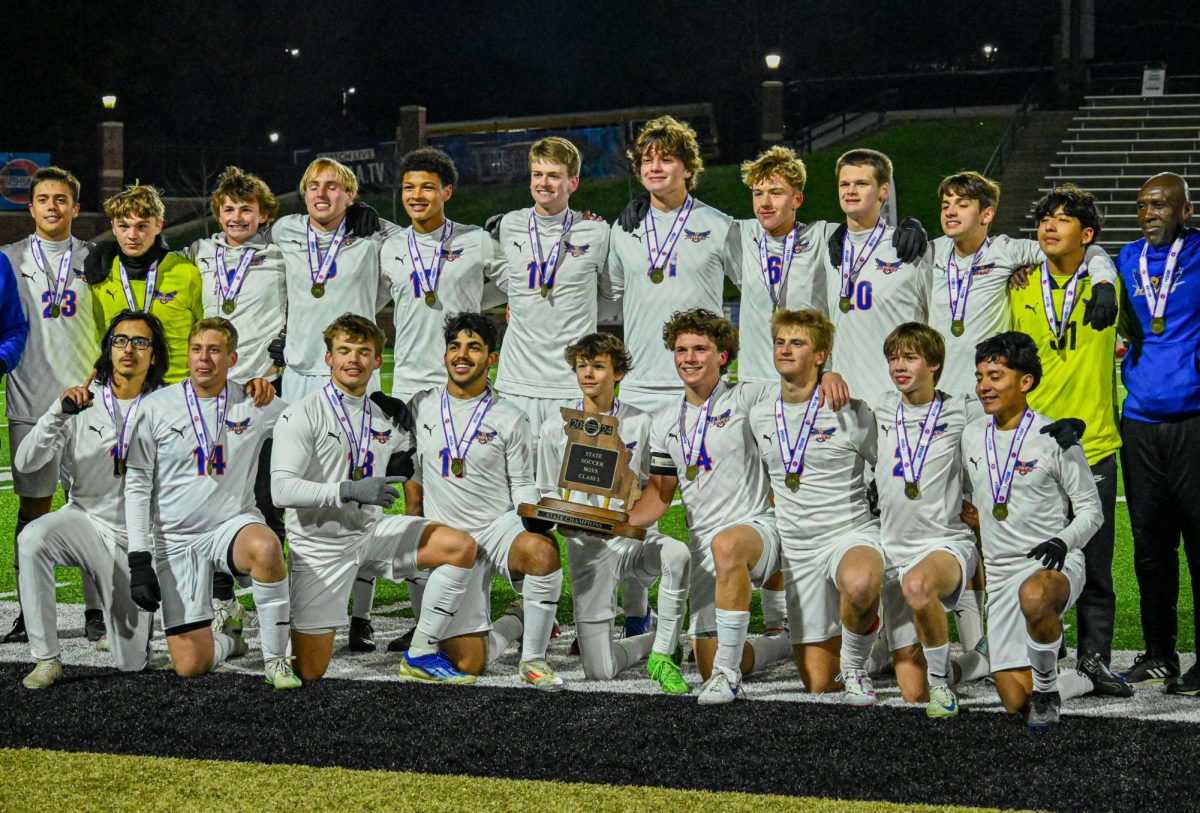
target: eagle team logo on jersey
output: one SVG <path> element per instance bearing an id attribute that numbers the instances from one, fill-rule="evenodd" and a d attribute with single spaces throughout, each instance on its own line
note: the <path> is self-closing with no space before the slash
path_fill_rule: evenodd
<path id="1" fill-rule="evenodd" d="M 805 254 L 813 245 L 812 241 L 807 238 L 801 242 L 797 243 L 794 250 L 796 254 Z"/>
<path id="2" fill-rule="evenodd" d="M 972 266 L 971 273 L 973 277 L 978 276 L 984 276 L 989 274 L 996 268 L 996 262 L 977 265 Z"/>
<path id="3" fill-rule="evenodd" d="M 939 424 L 935 424 L 934 430 L 932 434 L 931 439 L 935 439 L 941 436 L 946 432 L 948 427 L 948 423 L 943 423 Z"/>
<path id="4" fill-rule="evenodd" d="M 700 232 L 694 232 L 685 228 L 684 231 L 684 237 L 691 242 L 698 243 L 707 240 L 711 235 L 711 230 L 708 230 Z"/>
<path id="5" fill-rule="evenodd" d="M 476 431 L 475 440 L 482 444 L 488 444 L 494 441 L 497 436 L 497 431 L 487 432 L 481 429 Z"/>
<path id="6" fill-rule="evenodd" d="M 178 295 L 178 291 L 162 292 L 155 291 L 154 296 L 155 300 L 162 304 L 168 304 L 174 301 Z"/>
<path id="7" fill-rule="evenodd" d="M 722 428 L 729 422 L 731 415 L 731 409 L 727 409 L 724 413 L 715 416 L 711 416 L 708 418 L 709 422 L 717 428 Z"/>
<path id="8" fill-rule="evenodd" d="M 883 261 L 882 259 L 876 258 L 875 261 L 877 266 L 877 270 L 881 271 L 884 275 L 889 275 L 901 270 L 903 263 L 899 260 L 892 262 Z"/>
<path id="9" fill-rule="evenodd" d="M 1026 475 L 1033 472 L 1037 467 L 1038 459 L 1034 459 L 1027 461 L 1018 460 L 1016 461 L 1015 470 L 1017 474 Z"/>
<path id="10" fill-rule="evenodd" d="M 392 435 L 392 430 L 374 431 L 373 429 L 371 433 L 373 441 L 382 445 L 389 443 Z"/>
<path id="11" fill-rule="evenodd" d="M 248 418 L 239 422 L 227 420 L 225 422 L 228 433 L 236 435 L 242 435 L 250 428 L 252 419 Z"/>
<path id="12" fill-rule="evenodd" d="M 835 426 L 827 429 L 822 429 L 814 426 L 810 431 L 810 436 L 815 442 L 822 443 L 832 439 L 837 430 Z"/>
<path id="13" fill-rule="evenodd" d="M 564 250 L 571 256 L 576 258 L 581 257 L 587 254 L 590 248 L 590 244 L 578 246 L 564 240 Z"/>
<path id="14" fill-rule="evenodd" d="M 625 444 L 626 448 L 631 452 L 635 450 L 638 444 L 636 440 Z"/>
<path id="15" fill-rule="evenodd" d="M 462 257 L 464 250 L 462 247 L 457 249 L 450 249 L 443 252 L 443 259 L 448 262 L 456 261 Z"/>

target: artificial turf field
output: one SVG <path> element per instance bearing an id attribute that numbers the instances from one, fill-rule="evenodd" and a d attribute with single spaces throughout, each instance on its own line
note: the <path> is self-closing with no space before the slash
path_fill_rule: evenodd
<path id="1" fill-rule="evenodd" d="M 262 685 L 253 629 L 251 654 L 204 678 L 185 681 L 168 672 L 161 637 L 150 673 L 120 676 L 83 640 L 78 570 L 59 570 L 60 625 L 69 679 L 45 693 L 27 693 L 18 682 L 29 668 L 26 646 L 0 644 L 0 809 L 344 809 L 616 810 L 666 807 L 872 811 L 965 809 L 1146 810 L 1197 809 L 1200 787 L 1192 775 L 1200 749 L 1200 703 L 1143 689 L 1131 702 L 1086 698 L 1069 702 L 1062 727 L 1048 736 L 1031 736 L 998 709 L 994 692 L 985 681 L 963 689 L 963 715 L 953 721 L 930 721 L 900 700 L 894 684 L 880 683 L 881 707 L 867 711 L 844 708 L 835 698 L 806 695 L 790 664 L 780 664 L 746 682 L 748 701 L 716 709 L 698 709 L 693 698 L 662 697 L 637 666 L 610 684 L 588 683 L 567 651 L 572 618 L 568 580 L 558 612 L 567 633 L 552 644 L 550 656 L 573 690 L 554 698 L 519 687 L 514 650 L 503 656 L 479 687 L 449 688 L 405 685 L 394 680 L 396 655 L 348 656 L 342 636 L 329 678 L 295 693 L 277 693 Z M 1127 512 L 1120 503 L 1114 568 L 1118 597 L 1115 665 L 1126 665 L 1141 643 Z M 387 584 L 376 592 L 376 628 L 380 646 L 412 625 L 404 586 Z M 10 548 L 0 543 L 0 624 L 6 629 L 15 611 Z M 1180 645 L 1191 650 L 1191 588 L 1181 571 Z M 9 482 L 0 483 L 0 537 L 15 523 L 16 501 Z M 684 539 L 682 509 L 676 506 L 664 521 L 663 530 Z M 514 597 L 509 586 L 498 581 L 492 595 L 497 613 Z M 1 479 L 7 480 L 8 450 L 3 450 Z M 688 666 L 684 675 L 695 685 L 699 676 Z M 762 626 L 756 602 L 752 630 Z"/>

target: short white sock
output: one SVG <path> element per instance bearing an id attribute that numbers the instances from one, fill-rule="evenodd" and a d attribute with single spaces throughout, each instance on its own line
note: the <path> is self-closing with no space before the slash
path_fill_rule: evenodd
<path id="1" fill-rule="evenodd" d="M 521 662 L 525 662 L 544 658 L 546 653 L 554 623 L 563 580 L 563 571 L 559 569 L 550 574 L 542 576 L 525 575 L 523 586 L 523 604 L 525 620 L 522 642 Z"/>
<path id="2" fill-rule="evenodd" d="M 980 601 L 981 592 L 963 590 L 955 610 L 955 619 L 959 634 L 959 638 L 964 650 L 973 650 L 983 635 L 983 626 L 982 605 Z"/>
<path id="3" fill-rule="evenodd" d="M 453 621 L 467 590 L 472 569 L 445 564 L 434 569 L 429 577 L 423 593 L 423 611 L 420 615 L 409 650 L 410 656 L 415 657 L 432 654 L 438 650 L 447 630 Z"/>
<path id="4" fill-rule="evenodd" d="M 948 643 L 935 647 L 923 647 L 924 654 L 927 662 L 927 676 L 930 687 L 937 686 L 949 686 L 953 681 L 950 653 L 950 647 Z"/>
<path id="5" fill-rule="evenodd" d="M 1094 684 L 1088 676 L 1073 669 L 1059 672 L 1057 679 L 1058 690 L 1062 701 L 1082 696 L 1094 690 Z"/>
<path id="6" fill-rule="evenodd" d="M 670 589 L 660 585 L 658 596 L 658 620 L 654 635 L 653 651 L 670 656 L 677 648 L 687 602 L 687 588 Z"/>
<path id="7" fill-rule="evenodd" d="M 783 627 L 787 617 L 786 594 L 784 590 L 774 590 L 763 587 L 760 591 L 760 599 L 764 622 L 764 626 L 768 629 L 779 629 Z"/>
<path id="8" fill-rule="evenodd" d="M 222 632 L 213 632 L 214 648 L 213 669 L 217 668 L 226 660 L 233 649 L 236 643 L 232 637 Z"/>
<path id="9" fill-rule="evenodd" d="M 264 660 L 286 656 L 289 638 L 290 620 L 289 579 L 286 575 L 280 582 L 264 583 L 252 579 L 252 593 L 259 617 L 260 633 L 260 642 Z"/>
<path id="10" fill-rule="evenodd" d="M 623 582 L 621 601 L 622 611 L 626 618 L 645 616 L 649 608 L 648 588 L 635 579 L 630 578 Z"/>
<path id="11" fill-rule="evenodd" d="M 760 673 L 776 662 L 791 658 L 793 650 L 790 639 L 785 636 L 757 636 L 746 641 L 752 651 L 754 659 L 750 672 L 752 674 Z"/>
<path id="12" fill-rule="evenodd" d="M 743 650 L 747 636 L 750 617 L 750 611 L 736 611 L 717 608 L 715 612 L 716 618 L 718 647 L 714 664 L 740 673 Z"/>
<path id="13" fill-rule="evenodd" d="M 842 641 L 840 655 L 842 673 L 848 671 L 865 671 L 867 658 L 878 635 L 878 624 L 872 632 L 862 635 L 852 632 L 843 625 L 842 630 Z"/>
<path id="14" fill-rule="evenodd" d="M 1031 665 L 1034 691 L 1041 692 L 1056 692 L 1058 679 L 1057 666 L 1058 654 L 1062 639 L 1061 634 L 1053 643 L 1042 643 L 1034 641 L 1031 637 L 1027 639 L 1027 650 Z"/>

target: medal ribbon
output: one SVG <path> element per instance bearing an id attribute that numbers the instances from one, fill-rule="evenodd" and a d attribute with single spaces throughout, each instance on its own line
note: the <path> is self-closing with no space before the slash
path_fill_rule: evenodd
<path id="1" fill-rule="evenodd" d="M 465 434 L 461 440 L 456 435 L 450 401 L 447 390 L 443 388 L 441 399 L 441 417 L 444 436 L 447 446 L 453 453 L 454 458 L 465 462 L 466 458 L 477 432 L 493 402 L 493 395 L 490 386 L 480 401 L 476 406 L 467 426 Z"/>
<path id="2" fill-rule="evenodd" d="M 346 219 L 344 218 L 333 234 L 329 247 L 324 256 L 321 256 L 316 231 L 312 228 L 311 221 L 306 222 L 306 233 L 308 249 L 308 259 L 312 284 L 324 285 L 332 269 L 338 253 L 346 238 Z"/>
<path id="3" fill-rule="evenodd" d="M 910 446 L 904 414 L 903 399 L 898 403 L 895 418 L 898 443 L 898 451 L 904 479 L 906 483 L 919 484 L 925 461 L 938 419 L 943 407 L 942 399 L 935 393 L 922 421 L 920 433 L 915 453 Z"/>
<path id="4" fill-rule="evenodd" d="M 1017 459 L 1024 439 L 1034 419 L 1034 413 L 1027 408 L 1013 437 L 1005 463 L 1003 472 L 1000 471 L 995 448 L 995 418 L 993 417 L 985 431 L 985 443 L 990 483 L 995 504 L 1004 505 L 1008 503 Z"/>
<path id="5" fill-rule="evenodd" d="M 216 272 L 215 276 L 217 297 L 223 301 L 236 301 L 244 284 L 248 269 L 258 251 L 251 248 L 244 248 L 232 278 L 230 280 L 225 259 L 226 251 L 226 246 L 218 246 L 215 255 Z"/>
<path id="6" fill-rule="evenodd" d="M 51 305 L 61 307 L 69 284 L 69 278 L 73 251 L 68 247 L 59 263 L 57 274 L 52 287 L 48 287 L 47 291 L 51 296 Z M 48 285 L 50 282 L 50 274 L 48 270 L 48 261 L 40 239 L 34 234 L 30 239 L 31 254 L 39 270 L 46 275 Z"/>
<path id="7" fill-rule="evenodd" d="M 780 278 L 777 285 L 771 285 L 768 267 L 768 236 L 765 232 L 759 242 L 759 250 L 760 270 L 774 306 L 778 307 L 791 265 L 794 258 L 799 226 L 798 225 L 786 235 L 784 244 L 781 267 Z"/>
<path id="8" fill-rule="evenodd" d="M 873 229 L 857 259 L 854 254 L 853 242 L 848 233 L 843 240 L 843 247 L 842 260 L 840 268 L 841 278 L 840 297 L 845 298 L 851 298 L 854 283 L 869 258 L 873 255 L 886 230 L 886 224 L 882 218 Z"/>
<path id="9" fill-rule="evenodd" d="M 647 253 L 650 264 L 649 273 L 656 269 L 664 270 L 676 245 L 682 234 L 687 221 L 694 206 L 694 200 L 689 193 L 676 215 L 668 234 L 666 244 L 660 248 L 659 242 L 652 209 L 646 213 L 645 220 L 646 227 L 645 232 L 647 240 Z"/>
<path id="10" fill-rule="evenodd" d="M 228 384 L 217 397 L 215 430 L 211 443 L 204 419 L 201 406 L 190 379 L 185 379 L 184 384 L 184 393 L 195 436 L 202 451 L 207 464 L 212 465 L 214 451 L 217 445 L 216 441 L 225 424 L 225 417 L 228 404 Z"/>
<path id="11" fill-rule="evenodd" d="M 560 235 L 548 257 L 544 261 L 537 225 L 537 216 L 535 211 L 531 211 L 528 220 L 528 229 L 530 241 L 533 251 L 533 257 L 538 270 L 539 285 L 550 289 L 554 287 L 561 248 L 565 235 L 572 226 L 572 218 L 569 208 L 565 215 Z"/>
<path id="12" fill-rule="evenodd" d="M 355 441 L 355 432 L 343 399 L 343 393 L 330 381 L 324 387 L 324 392 L 336 418 L 349 444 L 351 474 L 367 459 L 373 428 L 372 416 L 368 399 L 364 396 L 357 445 Z"/>
<path id="13" fill-rule="evenodd" d="M 1075 307 L 1079 284 L 1083 276 L 1087 271 L 1086 262 L 1082 263 L 1066 286 L 1063 301 L 1063 309 L 1061 321 L 1057 317 L 1051 291 L 1051 278 L 1049 270 L 1048 261 L 1043 261 L 1042 266 L 1041 283 L 1044 311 L 1051 330 L 1056 339 L 1061 341 L 1063 332 Z"/>
<path id="14" fill-rule="evenodd" d="M 136 304 L 128 275 L 123 263 L 118 262 L 120 281 L 130 310 L 138 310 L 149 311 L 156 292 L 156 282 L 158 270 L 158 261 L 154 261 L 149 268 L 145 282 L 144 308 L 139 309 Z"/>
<path id="15" fill-rule="evenodd" d="M 411 265 L 419 285 L 425 294 L 436 293 L 438 287 L 446 242 L 450 239 L 453 232 L 453 222 L 446 220 L 440 237 L 433 254 L 431 267 L 426 267 L 423 262 L 420 253 L 415 230 L 410 228 L 407 242 Z"/>
<path id="16" fill-rule="evenodd" d="M 122 461 L 126 460 L 129 446 L 128 435 L 128 429 L 133 424 L 141 402 L 143 395 L 139 394 L 132 402 L 127 413 L 121 419 L 117 413 L 118 407 L 117 400 L 109 384 L 102 389 L 102 401 L 107 412 L 112 420 L 117 431 L 117 445 L 116 449 L 118 459 Z"/>
<path id="17" fill-rule="evenodd" d="M 950 306 L 952 322 L 964 323 L 967 300 L 971 283 L 973 269 L 980 263 L 991 239 L 986 237 L 984 242 L 969 263 L 965 275 L 960 272 L 955 261 L 956 252 L 952 242 L 949 248 L 946 267 Z"/>
<path id="18" fill-rule="evenodd" d="M 704 447 L 710 410 L 713 400 L 723 387 L 719 382 L 702 407 L 695 427 L 690 439 L 686 430 L 686 422 L 687 402 L 686 397 L 682 397 L 679 420 L 679 433 L 681 448 L 687 466 L 697 466 L 701 451 Z"/>
<path id="19" fill-rule="evenodd" d="M 814 387 L 814 391 L 808 402 L 795 444 L 790 441 L 782 396 L 776 398 L 775 411 L 775 419 L 777 431 L 777 437 L 781 458 L 786 474 L 798 474 L 802 468 L 813 425 L 819 410 L 820 391 L 818 387 Z"/>
<path id="20" fill-rule="evenodd" d="M 1173 243 L 1167 258 L 1157 291 L 1153 289 L 1148 267 L 1147 253 L 1149 248 L 1149 243 L 1144 244 L 1139 261 L 1139 273 L 1142 284 L 1144 297 L 1152 318 L 1159 319 L 1164 317 L 1169 294 L 1175 282 L 1179 258 L 1184 242 L 1184 238 L 1181 234 Z"/>

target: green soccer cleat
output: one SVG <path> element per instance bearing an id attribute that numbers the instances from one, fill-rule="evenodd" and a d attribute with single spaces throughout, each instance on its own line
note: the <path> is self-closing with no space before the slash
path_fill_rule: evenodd
<path id="1" fill-rule="evenodd" d="M 33 690 L 45 689 L 62 679 L 64 675 L 60 656 L 38 661 L 35 667 L 23 680 L 23 685 L 26 689 Z"/>
<path id="2" fill-rule="evenodd" d="M 648 658 L 646 666 L 649 676 L 658 683 L 664 693 L 675 695 L 690 695 L 691 687 L 682 677 L 679 665 L 672 657 L 655 652 L 651 652 Z"/>
<path id="3" fill-rule="evenodd" d="M 957 716 L 959 711 L 958 697 L 949 686 L 939 685 L 931 688 L 926 710 L 927 717 L 937 719 Z"/>
<path id="4" fill-rule="evenodd" d="M 291 663 L 292 658 L 285 656 L 264 661 L 265 673 L 265 682 L 278 690 L 288 690 L 300 688 L 303 684 L 302 680 L 294 673 Z"/>

